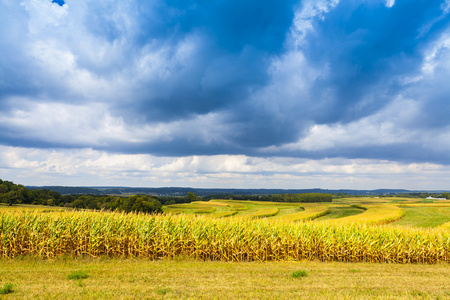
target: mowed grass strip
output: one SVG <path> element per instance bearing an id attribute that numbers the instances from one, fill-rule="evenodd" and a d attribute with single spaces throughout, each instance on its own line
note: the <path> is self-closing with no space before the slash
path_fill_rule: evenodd
<path id="1" fill-rule="evenodd" d="M 198 208 L 198 209 L 194 211 L 194 213 L 199 214 L 204 214 L 213 213 L 216 209 L 215 207 L 211 206 L 204 206 L 200 208 Z"/>
<path id="2" fill-rule="evenodd" d="M 185 213 L 204 214 L 213 213 L 216 209 L 215 207 L 201 202 L 194 202 L 190 203 L 176 204 L 168 205 L 163 207 L 163 211 L 169 213 Z"/>
<path id="3" fill-rule="evenodd" d="M 373 226 L 349 224 L 337 225 L 311 222 L 289 223 L 263 219 L 222 218 L 216 219 L 209 216 L 182 215 L 149 215 L 96 212 L 76 212 L 34 213 L 0 213 L 0 257 L 11 258 L 23 255 L 35 255 L 48 258 L 64 255 L 81 256 L 141 257 L 150 259 L 173 258 L 184 256 L 204 260 L 239 261 L 310 260 L 355 262 L 360 261 L 383 262 L 423 263 L 450 262 L 450 232 L 444 228 L 427 229 L 386 226 Z"/>
<path id="4" fill-rule="evenodd" d="M 3 211 L 3 212 L 18 211 L 22 212 L 23 211 L 36 211 L 49 212 L 62 211 L 71 210 L 63 207 L 53 206 L 39 205 L 23 204 L 17 204 L 10 206 L 8 204 L 4 203 L 0 203 L 0 212 Z"/>
<path id="5" fill-rule="evenodd" d="M 357 207 L 351 206 L 339 206 L 335 207 L 329 207 L 329 213 L 314 220 L 316 221 L 320 221 L 336 219 L 343 218 L 363 213 L 366 210 Z"/>
<path id="6" fill-rule="evenodd" d="M 278 214 L 279 210 L 277 207 L 265 207 L 267 208 L 262 208 L 252 213 L 244 215 L 242 215 L 242 217 L 247 218 L 257 219 L 258 218 L 264 218 L 274 216 Z"/>
<path id="7" fill-rule="evenodd" d="M 184 211 L 183 209 L 175 208 L 171 208 L 165 207 L 163 211 L 165 212 L 163 213 L 172 214 L 179 214 L 183 212 Z"/>
<path id="8" fill-rule="evenodd" d="M 450 200 L 441 200 L 444 202 L 437 202 L 437 201 L 430 203 L 420 203 L 404 204 L 400 204 L 397 206 L 402 207 L 450 207 Z"/>
<path id="9" fill-rule="evenodd" d="M 225 204 L 233 210 L 242 211 L 247 210 L 249 209 L 247 205 L 239 201 L 231 200 L 211 200 L 212 203 L 217 203 L 220 205 Z"/>
<path id="10" fill-rule="evenodd" d="M 308 204 L 306 203 L 301 205 L 304 210 L 299 212 L 287 215 L 282 216 L 276 219 L 278 220 L 287 222 L 291 222 L 307 220 L 312 220 L 329 213 L 329 208 L 327 205 L 319 204 Z"/>
<path id="11" fill-rule="evenodd" d="M 239 212 L 237 211 L 222 211 L 224 212 L 216 213 L 213 215 L 212 216 L 216 218 L 219 218 L 230 217 L 235 215 Z"/>

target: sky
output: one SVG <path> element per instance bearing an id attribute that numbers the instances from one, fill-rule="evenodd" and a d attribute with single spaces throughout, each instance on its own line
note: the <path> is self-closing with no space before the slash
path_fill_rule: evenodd
<path id="1" fill-rule="evenodd" d="M 450 190 L 450 0 L 182 0 L 0 0 L 0 178 L 26 185 L 109 186 L 229 188 L 292 188 L 357 189 L 400 188 L 418 190 Z"/>

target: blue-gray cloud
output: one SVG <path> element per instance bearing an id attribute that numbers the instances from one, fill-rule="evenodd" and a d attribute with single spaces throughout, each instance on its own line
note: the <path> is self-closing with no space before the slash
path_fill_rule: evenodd
<path id="1" fill-rule="evenodd" d="M 386 1 L 237 1 L 84 1 L 24 1 L 20 3 L 5 0 L 0 3 L 0 143 L 4 145 L 51 148 L 64 147 L 93 148 L 112 152 L 147 153 L 158 155 L 231 154 L 292 156 L 310 158 L 339 157 L 450 163 L 450 155 L 431 146 L 447 147 L 448 120 L 450 89 L 446 80 L 450 75 L 450 22 L 448 1 L 416 1 L 398 0 L 387 5 Z M 388 127 L 383 136 L 375 134 Z"/>
<path id="2" fill-rule="evenodd" d="M 390 8 L 379 1 L 342 1 L 322 19 L 316 19 L 314 23 L 314 32 L 308 36 L 303 50 L 309 62 L 316 65 L 329 65 L 329 75 L 318 79 L 311 87 L 319 102 L 323 103 L 321 115 L 316 120 L 322 123 L 349 122 L 371 114 L 388 104 L 406 86 L 401 82 L 404 76 L 415 76 L 420 70 L 423 57 L 422 51 L 445 31 L 448 31 L 450 18 L 443 14 L 442 7 L 443 1 L 396 1 L 394 6 Z"/>

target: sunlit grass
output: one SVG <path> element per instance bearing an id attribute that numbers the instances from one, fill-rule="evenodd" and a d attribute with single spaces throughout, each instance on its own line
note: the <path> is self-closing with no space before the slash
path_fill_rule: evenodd
<path id="1" fill-rule="evenodd" d="M 421 265 L 411 264 L 344 263 L 290 262 L 239 263 L 200 261 L 185 259 L 152 261 L 144 259 L 69 259 L 64 257 L 50 260 L 29 257 L 1 261 L 0 284 L 11 282 L 14 286 L 13 293 L 6 295 L 5 299 L 158 299 L 345 299 L 448 299 L 450 295 L 450 287 L 447 282 L 450 273 L 450 264 Z M 81 284 L 66 277 L 75 270 L 83 270 L 90 275 Z M 292 278 L 292 273 L 299 270 L 307 272 L 308 276 L 300 279 Z"/>
<path id="2" fill-rule="evenodd" d="M 55 206 L 36 205 L 26 204 L 15 204 L 11 206 L 8 205 L 4 203 L 0 203 L 0 212 L 5 211 L 49 211 L 47 212 L 54 211 L 64 211 L 68 209 L 66 208 Z"/>
<path id="3" fill-rule="evenodd" d="M 252 212 L 249 214 L 242 215 L 247 218 L 252 218 L 254 219 L 259 218 L 263 218 L 275 216 L 278 214 L 279 210 L 277 207 L 265 207 L 267 208 L 262 208 Z"/>
<path id="4" fill-rule="evenodd" d="M 450 222 L 450 207 L 422 207 L 419 206 L 415 207 L 403 207 L 406 213 L 405 217 L 391 224 L 394 225 L 402 225 L 422 227 L 434 227 L 439 226 L 447 222 Z"/>
<path id="5" fill-rule="evenodd" d="M 304 210 L 299 212 L 287 215 L 282 216 L 276 220 L 278 220 L 286 222 L 291 222 L 308 220 L 312 220 L 324 215 L 326 215 L 329 211 L 329 207 L 328 205 L 312 203 L 302 203 L 302 207 Z"/>
<path id="6" fill-rule="evenodd" d="M 364 213 L 362 212 L 366 211 L 360 208 L 349 206 L 341 206 L 337 207 L 329 207 L 329 213 L 314 220 L 319 221 L 326 220 L 343 218 Z"/>

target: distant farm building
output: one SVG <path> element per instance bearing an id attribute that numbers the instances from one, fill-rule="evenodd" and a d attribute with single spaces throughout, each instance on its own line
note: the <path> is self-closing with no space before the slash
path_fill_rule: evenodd
<path id="1" fill-rule="evenodd" d="M 435 198 L 430 196 L 425 199 L 439 200 L 446 200 L 446 198 Z"/>

